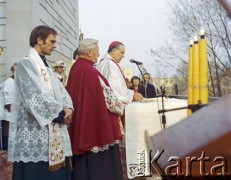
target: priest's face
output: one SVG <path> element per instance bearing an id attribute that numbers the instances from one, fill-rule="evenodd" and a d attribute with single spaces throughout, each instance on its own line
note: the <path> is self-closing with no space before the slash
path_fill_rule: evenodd
<path id="1" fill-rule="evenodd" d="M 51 55 L 52 51 L 53 53 L 54 48 L 56 48 L 56 35 L 52 34 L 49 34 L 46 40 L 45 39 L 45 43 L 41 38 L 38 38 L 38 48 L 37 50 L 39 54 L 44 56 L 47 55 Z"/>
<path id="2" fill-rule="evenodd" d="M 121 63 L 119 62 L 123 59 L 121 58 L 124 58 L 125 51 L 125 47 L 122 45 L 121 45 L 117 48 L 113 49 L 112 53 L 111 54 L 112 58 L 118 63 Z"/>
<path id="3" fill-rule="evenodd" d="M 97 60 L 99 56 L 99 48 L 97 44 L 96 47 L 92 49 L 89 50 L 89 55 L 90 59 L 94 64 L 97 63 Z"/>

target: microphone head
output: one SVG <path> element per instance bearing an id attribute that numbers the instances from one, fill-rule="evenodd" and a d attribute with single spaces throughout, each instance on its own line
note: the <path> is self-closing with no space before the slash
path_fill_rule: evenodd
<path id="1" fill-rule="evenodd" d="M 142 65 L 144 63 L 134 60 L 135 59 L 131 59 L 130 62 L 133 63 L 137 64 L 138 65 Z"/>

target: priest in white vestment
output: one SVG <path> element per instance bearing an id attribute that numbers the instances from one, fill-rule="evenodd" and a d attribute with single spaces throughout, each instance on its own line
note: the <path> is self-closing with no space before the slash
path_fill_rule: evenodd
<path id="1" fill-rule="evenodd" d="M 97 68 L 100 73 L 107 79 L 113 91 L 113 92 L 117 97 L 120 100 L 127 104 L 132 102 L 133 101 L 140 101 L 144 98 L 143 97 L 140 93 L 134 92 L 134 90 L 129 89 L 129 86 L 123 74 L 119 65 L 120 62 L 124 56 L 125 50 L 124 44 L 118 41 L 113 41 L 109 46 L 109 48 L 107 52 L 104 57 L 100 61 L 96 68 Z M 124 163 L 126 162 L 125 158 L 125 154 L 124 143 L 123 140 L 121 144 L 120 142 L 121 157 L 122 161 L 123 174 L 124 179 L 127 179 L 126 170 L 126 166 Z M 120 116 L 122 117 L 118 117 L 119 121 L 121 120 L 123 124 L 125 123 L 124 116 Z M 123 126 L 122 128 L 121 126 L 121 130 L 124 135 L 124 133 Z"/>
<path id="2" fill-rule="evenodd" d="M 18 62 L 15 75 L 15 102 L 12 107 L 13 117 L 13 122 L 10 122 L 9 141 L 9 161 L 13 162 L 13 180 L 30 180 L 35 179 L 64 180 L 71 180 L 71 175 L 70 156 L 72 156 L 71 146 L 67 126 L 70 124 L 73 112 L 73 105 L 70 97 L 63 85 L 54 74 L 51 67 L 47 63 L 45 55 L 50 55 L 56 46 L 56 38 L 57 32 L 53 29 L 47 26 L 41 25 L 43 26 L 38 26 L 33 29 L 30 36 L 30 45 L 31 47 L 27 56 L 23 58 Z"/>

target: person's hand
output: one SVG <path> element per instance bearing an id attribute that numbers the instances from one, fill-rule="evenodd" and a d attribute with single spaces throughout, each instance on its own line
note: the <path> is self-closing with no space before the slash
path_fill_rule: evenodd
<path id="1" fill-rule="evenodd" d="M 139 101 L 143 100 L 144 96 L 143 98 L 142 94 L 138 93 L 134 93 L 133 98 L 134 101 Z"/>
<path id="2" fill-rule="evenodd" d="M 64 110 L 65 114 L 64 119 L 65 125 L 66 123 L 68 127 L 70 123 L 71 123 L 73 114 L 73 110 L 69 108 L 65 109 Z"/>

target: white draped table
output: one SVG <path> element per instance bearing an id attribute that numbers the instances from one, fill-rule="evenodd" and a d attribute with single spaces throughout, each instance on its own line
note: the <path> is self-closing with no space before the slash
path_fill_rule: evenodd
<path id="1" fill-rule="evenodd" d="M 126 133 L 125 138 L 126 146 L 126 150 L 127 168 L 128 178 L 131 179 L 138 176 L 146 176 L 150 175 L 150 158 L 147 145 L 145 138 L 145 131 L 147 131 L 149 135 L 153 135 L 157 133 L 162 130 L 162 122 L 161 118 L 162 114 L 158 114 L 158 110 L 162 110 L 162 103 L 160 98 L 156 99 L 155 98 L 155 102 L 144 103 L 134 102 L 126 106 L 125 113 L 125 129 Z M 184 110 L 173 111 L 165 113 L 166 119 L 166 128 L 174 124 L 187 117 L 187 109 L 182 109 Z M 170 99 L 165 99 L 164 104 L 165 109 L 169 109 L 181 107 L 187 107 L 187 101 L 178 99 L 168 98 Z"/>

